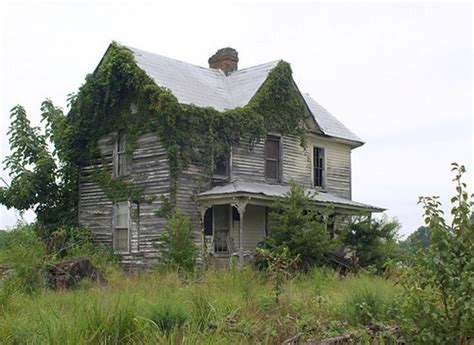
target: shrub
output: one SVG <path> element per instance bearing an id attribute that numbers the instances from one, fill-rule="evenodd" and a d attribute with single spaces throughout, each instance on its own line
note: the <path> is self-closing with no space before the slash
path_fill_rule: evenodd
<path id="1" fill-rule="evenodd" d="M 9 268 L 12 272 L 3 282 L 3 294 L 9 295 L 9 291 L 32 293 L 45 285 L 45 273 L 43 272 L 42 265 L 46 256 L 44 245 L 37 235 L 35 229 L 35 225 L 18 224 L 18 226 L 5 234 L 3 240 L 3 248 L 0 252 L 0 264 Z"/>
<path id="2" fill-rule="evenodd" d="M 405 269 L 400 278 L 401 285 L 405 288 L 404 295 L 402 300 L 400 318 L 404 330 L 416 343 L 445 344 L 469 344 L 469 338 L 474 335 L 474 297 L 473 292 L 474 272 L 474 219 L 473 215 L 474 195 L 469 196 L 466 190 L 467 186 L 461 179 L 466 167 L 453 163 L 453 171 L 455 171 L 456 195 L 451 199 L 452 205 L 452 220 L 451 225 L 445 220 L 438 197 L 421 197 L 419 202 L 423 205 L 425 222 L 430 227 L 430 247 L 417 253 L 412 266 Z"/>
<path id="3" fill-rule="evenodd" d="M 160 237 L 160 242 L 156 245 L 161 251 L 164 266 L 181 269 L 190 272 L 194 270 L 198 252 L 192 236 L 192 226 L 189 218 L 175 210 L 169 217 L 164 229 L 163 233 Z"/>
<path id="4" fill-rule="evenodd" d="M 359 265 L 364 268 L 375 268 L 375 272 L 382 272 L 387 261 L 397 256 L 398 250 L 396 239 L 397 232 L 400 227 L 400 225 L 396 219 L 389 219 L 384 217 L 380 219 L 358 219 L 350 224 L 341 234 L 341 240 L 344 245 L 356 250 Z"/>
<path id="5" fill-rule="evenodd" d="M 295 271 L 298 262 L 299 256 L 294 257 L 296 258 L 291 258 L 288 247 L 285 246 L 281 248 L 281 251 L 273 251 L 257 248 L 257 252 L 259 256 L 265 259 L 267 264 L 266 268 L 273 282 L 273 286 L 275 301 L 278 305 L 279 301 L 279 297 L 283 291 L 283 285 L 285 281 L 290 275 L 292 271 Z"/>
<path id="6" fill-rule="evenodd" d="M 324 214 L 315 210 L 313 200 L 307 195 L 302 187 L 295 184 L 291 184 L 289 193 L 284 197 L 277 200 L 274 205 L 273 210 L 269 215 L 269 222 L 271 230 L 269 235 L 261 246 L 262 248 L 281 253 L 284 247 L 287 247 L 289 256 L 294 258 L 299 257 L 299 266 L 304 269 L 324 263 L 326 254 L 332 250 L 334 246 L 331 240 L 328 232 Z M 257 261 L 257 265 L 262 263 Z"/>

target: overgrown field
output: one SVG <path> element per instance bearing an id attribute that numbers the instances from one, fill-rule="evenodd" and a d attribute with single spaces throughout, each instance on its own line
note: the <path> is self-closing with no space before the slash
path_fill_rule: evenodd
<path id="1" fill-rule="evenodd" d="M 101 343 L 120 344 L 278 344 L 301 332 L 303 339 L 321 339 L 353 330 L 361 330 L 361 342 L 364 342 L 363 328 L 370 319 L 390 326 L 397 315 L 397 297 L 400 291 L 392 281 L 368 275 L 341 277 L 332 270 L 316 269 L 309 273 L 296 275 L 285 282 L 283 291 L 276 304 L 272 280 L 262 272 L 247 268 L 242 270 L 236 269 L 216 269 L 207 271 L 200 279 L 183 277 L 176 273 L 152 272 L 128 275 L 116 270 L 109 271 L 107 284 L 101 286 L 85 281 L 78 290 L 56 292 L 43 288 L 29 294 L 16 292 L 1 299 L 0 324 L 0 344 L 96 344 Z"/>

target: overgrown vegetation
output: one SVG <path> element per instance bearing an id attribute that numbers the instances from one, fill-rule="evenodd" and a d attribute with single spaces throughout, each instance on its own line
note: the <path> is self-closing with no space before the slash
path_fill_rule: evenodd
<path id="1" fill-rule="evenodd" d="M 180 213 L 179 211 L 173 210 L 171 214 L 168 215 L 166 224 L 158 242 L 157 246 L 160 250 L 161 259 L 160 264 L 166 268 L 182 270 L 189 272 L 193 272 L 195 267 L 198 253 L 198 248 L 194 242 L 191 223 L 189 217 Z"/>
<path id="2" fill-rule="evenodd" d="M 401 311 L 401 319 L 406 331 L 415 342 L 430 344 L 467 344 L 474 336 L 474 220 L 473 212 L 474 196 L 467 193 L 467 185 L 461 180 L 466 167 L 453 164 L 453 169 L 455 173 L 456 193 L 452 198 L 452 222 L 448 223 L 443 214 L 439 197 L 420 197 L 420 202 L 423 206 L 426 225 L 430 227 L 430 247 L 424 250 L 419 250 L 413 261 L 413 265 L 403 271 L 400 281 L 405 291 L 402 298 Z"/>
<path id="3" fill-rule="evenodd" d="M 6 304 L 10 295 L 20 293 L 33 294 L 43 290 L 47 284 L 46 272 L 48 267 L 52 266 L 63 260 L 81 257 L 87 257 L 105 273 L 117 265 L 117 261 L 110 248 L 97 244 L 93 244 L 90 240 L 90 232 L 86 229 L 81 228 L 57 229 L 46 242 L 39 236 L 38 224 L 21 224 L 2 235 L 2 246 L 0 250 L 0 266 L 8 271 L 4 276 L 0 276 L 0 304 Z"/>
<path id="4" fill-rule="evenodd" d="M 399 257 L 399 248 L 397 242 L 397 232 L 400 226 L 397 220 L 384 218 L 378 219 L 367 219 L 361 218 L 354 221 L 345 229 L 341 235 L 341 242 L 346 246 L 356 251 L 358 260 L 358 266 L 365 268 L 373 268 L 376 272 L 380 273 L 384 271 L 386 263 L 390 260 Z"/>
<path id="5" fill-rule="evenodd" d="M 55 292 L 45 290 L 33 295 L 25 295 L 17 292 L 9 296 L 7 306 L 0 308 L 0 341 L 4 344 L 32 343 L 37 344 L 164 344 L 277 344 L 301 332 L 303 339 L 319 339 L 354 330 L 364 333 L 365 324 L 354 319 L 345 309 L 352 299 L 351 293 L 359 285 L 375 285 L 374 293 L 385 297 L 373 297 L 379 304 L 375 308 L 382 310 L 383 320 L 374 315 L 374 320 L 392 322 L 385 312 L 398 295 L 398 288 L 385 280 L 368 276 L 343 278 L 331 271 L 318 269 L 284 281 L 278 304 L 275 303 L 272 287 L 274 283 L 263 273 L 248 268 L 243 270 L 217 270 L 207 271 L 200 281 L 189 281 L 172 272 L 150 272 L 129 276 L 117 271 L 109 271 L 107 287 L 97 287 L 85 284 L 80 290 Z"/>
<path id="6" fill-rule="evenodd" d="M 327 228 L 327 220 L 330 211 L 317 212 L 315 208 L 314 203 L 310 196 L 305 194 L 304 188 L 293 183 L 287 196 L 277 199 L 269 215 L 269 222 L 271 230 L 261 247 L 271 252 L 281 254 L 288 249 L 288 255 L 292 258 L 298 258 L 299 267 L 305 269 L 315 265 L 320 265 L 325 263 L 325 255 L 335 247 L 335 241 L 331 241 Z M 265 266 L 267 259 L 263 258 L 264 262 L 261 264 L 257 262 L 258 266 Z"/>

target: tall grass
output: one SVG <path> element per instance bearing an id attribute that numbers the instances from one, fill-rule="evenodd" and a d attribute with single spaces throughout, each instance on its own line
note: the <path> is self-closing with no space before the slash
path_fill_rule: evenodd
<path id="1" fill-rule="evenodd" d="M 16 291 L 8 297 L 8 306 L 0 310 L 0 344 L 7 344 L 177 344 L 270 344 L 279 343 L 301 331 L 306 338 L 321 338 L 360 327 L 367 321 L 366 316 L 370 314 L 378 321 L 391 322 L 387 307 L 394 300 L 398 292 L 391 282 L 368 276 L 342 278 L 330 270 L 318 269 L 310 273 L 294 277 L 285 284 L 279 304 L 276 304 L 272 296 L 272 284 L 265 275 L 260 272 L 247 268 L 242 270 L 235 269 L 207 271 L 200 280 L 183 279 L 177 273 L 151 272 L 128 276 L 117 270 L 109 273 L 107 286 L 84 285 L 79 290 L 54 292 L 41 288 L 34 295 Z"/>
<path id="2" fill-rule="evenodd" d="M 364 326 L 368 322 L 391 322 L 390 307 L 398 292 L 391 282 L 368 276 L 342 278 L 332 270 L 320 268 L 308 273 L 295 275 L 284 282 L 278 302 L 274 297 L 272 277 L 249 267 L 240 270 L 235 265 L 228 269 L 215 269 L 206 271 L 198 278 L 189 273 L 158 271 L 124 275 L 108 252 L 87 244 L 67 249 L 69 257 L 87 255 L 106 276 L 107 285 L 97 285 L 90 281 L 82 281 L 78 290 L 51 292 L 45 284 L 44 267 L 55 262 L 56 257 L 47 252 L 32 228 L 26 225 L 3 235 L 0 251 L 0 264 L 13 268 L 13 273 L 0 278 L 0 344 L 237 344 L 277 344 L 301 332 L 304 338 L 318 339 Z"/>

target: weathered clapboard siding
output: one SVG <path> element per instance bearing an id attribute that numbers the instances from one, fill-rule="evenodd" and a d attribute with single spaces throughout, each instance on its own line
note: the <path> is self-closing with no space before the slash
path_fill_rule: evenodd
<path id="1" fill-rule="evenodd" d="M 202 232 L 201 216 L 196 203 L 197 194 L 201 191 L 206 190 L 210 188 L 210 180 L 205 175 L 202 168 L 191 164 L 186 170 L 180 173 L 177 179 L 176 200 L 176 207 L 185 215 L 189 216 L 192 226 L 194 239 L 196 244 L 201 248 L 202 242 L 202 237 L 201 230 Z"/>
<path id="2" fill-rule="evenodd" d="M 306 148 L 301 146 L 299 137 L 295 136 L 284 136 L 281 141 L 282 177 L 281 183 L 288 184 L 291 180 L 306 187 L 313 187 L 313 146 L 317 146 L 325 148 L 326 160 L 326 184 L 324 189 L 328 192 L 347 199 L 351 199 L 351 149 L 349 145 L 338 142 L 329 138 L 314 134 L 308 134 L 307 139 Z M 264 142 L 262 141 L 250 150 L 245 146 L 238 145 L 232 148 L 232 179 L 259 182 L 266 182 L 265 175 L 265 165 Z"/>
<path id="3" fill-rule="evenodd" d="M 326 179 L 325 190 L 330 193 L 347 199 L 351 199 L 351 150 L 350 146 L 321 136 L 310 134 L 307 141 L 308 149 L 308 154 L 312 163 L 312 147 L 316 146 L 325 148 Z"/>
<path id="4" fill-rule="evenodd" d="M 237 179 L 249 181 L 261 182 L 265 182 L 264 142 L 261 141 L 251 148 L 244 144 L 237 145 L 232 148 L 232 179 L 237 180 Z M 241 141 L 245 143 L 245 140 Z"/>
<path id="5" fill-rule="evenodd" d="M 295 136 L 286 136 L 282 138 L 282 159 L 283 177 L 282 182 L 288 184 L 291 180 L 305 187 L 310 188 L 312 187 L 312 165 L 311 156 L 309 153 L 308 149 L 301 146 L 299 137 Z"/>
<path id="6" fill-rule="evenodd" d="M 154 245 L 160 235 L 166 221 L 154 213 L 161 205 L 159 195 L 169 196 L 170 188 L 170 176 L 168 160 L 165 149 L 155 133 L 149 133 L 138 138 L 135 149 L 132 154 L 131 172 L 129 178 L 134 184 L 143 190 L 142 195 L 146 201 L 140 202 L 137 208 L 138 216 L 136 225 L 132 222 L 130 241 L 130 253 L 123 255 L 122 259 L 123 265 L 134 264 L 141 264 L 150 265 L 157 262 L 158 252 Z M 112 160 L 114 148 L 114 135 L 110 134 L 100 139 L 98 143 L 102 157 L 89 166 L 81 168 L 80 187 L 80 202 L 79 223 L 89 227 L 97 241 L 112 245 L 112 226 L 113 204 L 92 178 L 92 173 L 103 164 L 107 165 L 108 170 L 112 172 Z"/>

